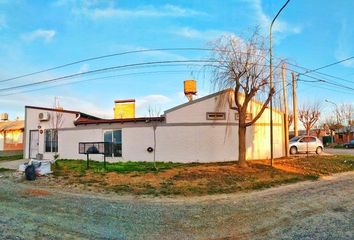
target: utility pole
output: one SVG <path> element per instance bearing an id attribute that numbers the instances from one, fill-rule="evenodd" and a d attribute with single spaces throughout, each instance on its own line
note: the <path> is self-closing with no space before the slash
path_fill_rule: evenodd
<path id="1" fill-rule="evenodd" d="M 273 78 L 272 59 L 273 59 L 272 54 L 272 28 L 275 21 L 284 8 L 286 7 L 290 0 L 287 0 L 285 3 L 279 10 L 273 19 L 270 26 L 269 31 L 269 60 L 270 64 L 269 68 L 270 72 L 269 79 L 270 91 L 272 91 L 273 87 Z M 273 166 L 274 154 L 273 153 L 273 96 L 271 96 L 270 105 L 270 153 L 271 157 L 270 161 L 270 165 Z"/>
<path id="2" fill-rule="evenodd" d="M 284 105 L 285 115 L 284 120 L 285 122 L 284 126 L 285 134 L 285 142 L 284 140 L 285 146 L 285 156 L 288 157 L 289 153 L 288 147 L 289 143 L 289 128 L 288 123 L 289 125 L 288 118 L 288 104 L 287 99 L 286 78 L 285 67 L 285 63 L 283 63 L 282 66 L 282 77 L 283 91 Z"/>
<path id="3" fill-rule="evenodd" d="M 298 136 L 298 118 L 297 105 L 296 88 L 296 77 L 294 72 L 292 72 L 292 79 L 293 95 L 293 108 L 294 124 L 294 136 Z"/>

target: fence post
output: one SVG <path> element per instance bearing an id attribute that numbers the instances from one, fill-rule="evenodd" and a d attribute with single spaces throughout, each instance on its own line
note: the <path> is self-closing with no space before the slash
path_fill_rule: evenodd
<path id="1" fill-rule="evenodd" d="M 87 152 L 87 170 L 89 167 L 89 154 Z"/>
<path id="2" fill-rule="evenodd" d="M 104 168 L 106 171 L 106 155 L 104 153 Z"/>

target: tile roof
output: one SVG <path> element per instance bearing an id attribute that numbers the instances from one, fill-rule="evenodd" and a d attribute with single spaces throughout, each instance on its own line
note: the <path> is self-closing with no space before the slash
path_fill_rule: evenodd
<path id="1" fill-rule="evenodd" d="M 24 128 L 24 120 L 15 120 L 17 121 L 12 121 L 0 122 L 0 132 L 4 131 L 15 130 L 23 130 Z"/>
<path id="2" fill-rule="evenodd" d="M 155 122 L 161 122 L 165 120 L 165 118 L 163 117 L 146 117 L 132 118 L 114 119 L 90 119 L 83 117 L 81 117 L 75 121 L 75 125 L 97 124 L 117 123 L 133 122 L 146 122 L 146 123 L 154 121 Z"/>

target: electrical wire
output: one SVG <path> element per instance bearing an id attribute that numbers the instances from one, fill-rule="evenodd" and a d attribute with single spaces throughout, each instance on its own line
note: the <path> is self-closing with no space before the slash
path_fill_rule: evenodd
<path id="1" fill-rule="evenodd" d="M 49 89 L 62 86 L 76 84 L 89 81 L 102 80 L 111 78 L 127 76 L 140 75 L 152 74 L 161 73 L 171 74 L 182 73 L 191 72 L 188 70 L 180 70 L 176 71 L 154 71 L 142 72 L 132 73 L 120 74 L 108 76 L 80 80 L 72 82 L 63 83 L 51 86 L 40 88 L 33 89 L 15 92 L 16 93 L 0 94 L 0 96 L 5 96 L 16 95 L 16 94 L 32 92 L 37 91 Z"/>
<path id="2" fill-rule="evenodd" d="M 208 63 L 213 62 L 215 61 L 207 60 L 171 60 L 167 61 L 159 61 L 151 62 L 135 63 L 131 64 L 121 65 L 110 67 L 93 70 L 80 73 L 73 74 L 55 78 L 45 80 L 32 83 L 24 84 L 0 89 L 0 92 L 2 92 L 10 90 L 19 89 L 42 84 L 51 82 L 55 82 L 61 80 L 85 75 L 97 73 L 113 70 L 122 69 L 130 67 L 136 67 L 146 65 L 162 64 L 179 63 Z"/>
<path id="3" fill-rule="evenodd" d="M 13 77 L 1 80 L 0 79 L 0 83 L 2 82 L 6 82 L 30 76 L 62 68 L 86 62 L 91 61 L 118 56 L 126 55 L 136 53 L 152 52 L 161 51 L 187 51 L 185 50 L 192 51 L 209 51 L 214 49 L 204 48 L 198 48 L 192 47 L 194 48 L 166 48 L 146 49 L 136 50 L 117 53 L 99 56 L 97 57 L 88 58 L 76 61 L 45 69 Z"/>

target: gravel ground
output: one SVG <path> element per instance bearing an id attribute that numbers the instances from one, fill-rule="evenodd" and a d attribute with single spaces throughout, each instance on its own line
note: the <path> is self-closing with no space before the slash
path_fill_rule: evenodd
<path id="1" fill-rule="evenodd" d="M 234 194 L 187 198 L 183 197 L 173 198 L 157 198 L 104 195 L 77 194 L 66 192 L 62 189 L 37 189 L 28 182 L 24 183 L 5 176 L 0 177 L 0 235 L 2 239 L 182 239 L 353 239 L 354 213 L 354 172 L 330 176 L 316 182 L 303 182 L 255 192 Z"/>

